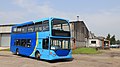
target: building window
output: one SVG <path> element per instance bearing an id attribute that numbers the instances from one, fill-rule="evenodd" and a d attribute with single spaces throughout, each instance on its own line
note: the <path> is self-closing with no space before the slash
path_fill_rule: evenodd
<path id="1" fill-rule="evenodd" d="M 91 44 L 96 44 L 96 41 L 91 41 Z"/>

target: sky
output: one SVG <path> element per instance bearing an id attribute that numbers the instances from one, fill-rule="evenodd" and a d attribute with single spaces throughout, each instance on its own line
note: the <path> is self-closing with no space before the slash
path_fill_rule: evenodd
<path id="1" fill-rule="evenodd" d="M 71 21 L 74 21 L 78 19 L 75 17 L 79 16 L 80 17 L 79 19 L 80 21 L 84 21 L 87 26 L 89 30 L 90 31 L 91 31 L 97 36 L 104 36 L 106 37 L 109 32 L 111 35 L 115 35 L 117 39 L 120 39 L 120 30 L 119 32 L 120 26 L 120 0 L 1 0 L 0 5 L 0 25 L 7 24 L 13 24 L 22 23 L 27 21 L 36 20 L 41 18 L 50 17 L 58 17 L 67 19 Z"/>

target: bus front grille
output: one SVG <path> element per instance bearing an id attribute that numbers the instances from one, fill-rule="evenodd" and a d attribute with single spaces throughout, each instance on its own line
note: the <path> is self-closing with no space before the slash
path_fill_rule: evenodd
<path id="1" fill-rule="evenodd" d="M 59 49 L 55 51 L 56 55 L 61 56 L 67 56 L 69 54 L 70 50 L 64 49 L 66 50 L 62 49 Z"/>

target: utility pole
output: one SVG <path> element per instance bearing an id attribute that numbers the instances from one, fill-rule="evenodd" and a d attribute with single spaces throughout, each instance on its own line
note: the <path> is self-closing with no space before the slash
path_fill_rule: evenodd
<path id="1" fill-rule="evenodd" d="M 79 21 L 79 16 L 77 16 L 77 21 Z"/>

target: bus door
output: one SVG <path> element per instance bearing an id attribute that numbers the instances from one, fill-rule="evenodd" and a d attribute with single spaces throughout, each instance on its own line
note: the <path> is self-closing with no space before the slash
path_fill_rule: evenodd
<path id="1" fill-rule="evenodd" d="M 42 57 L 47 58 L 49 55 L 49 39 L 47 38 L 45 39 L 43 39 L 42 42 Z"/>

